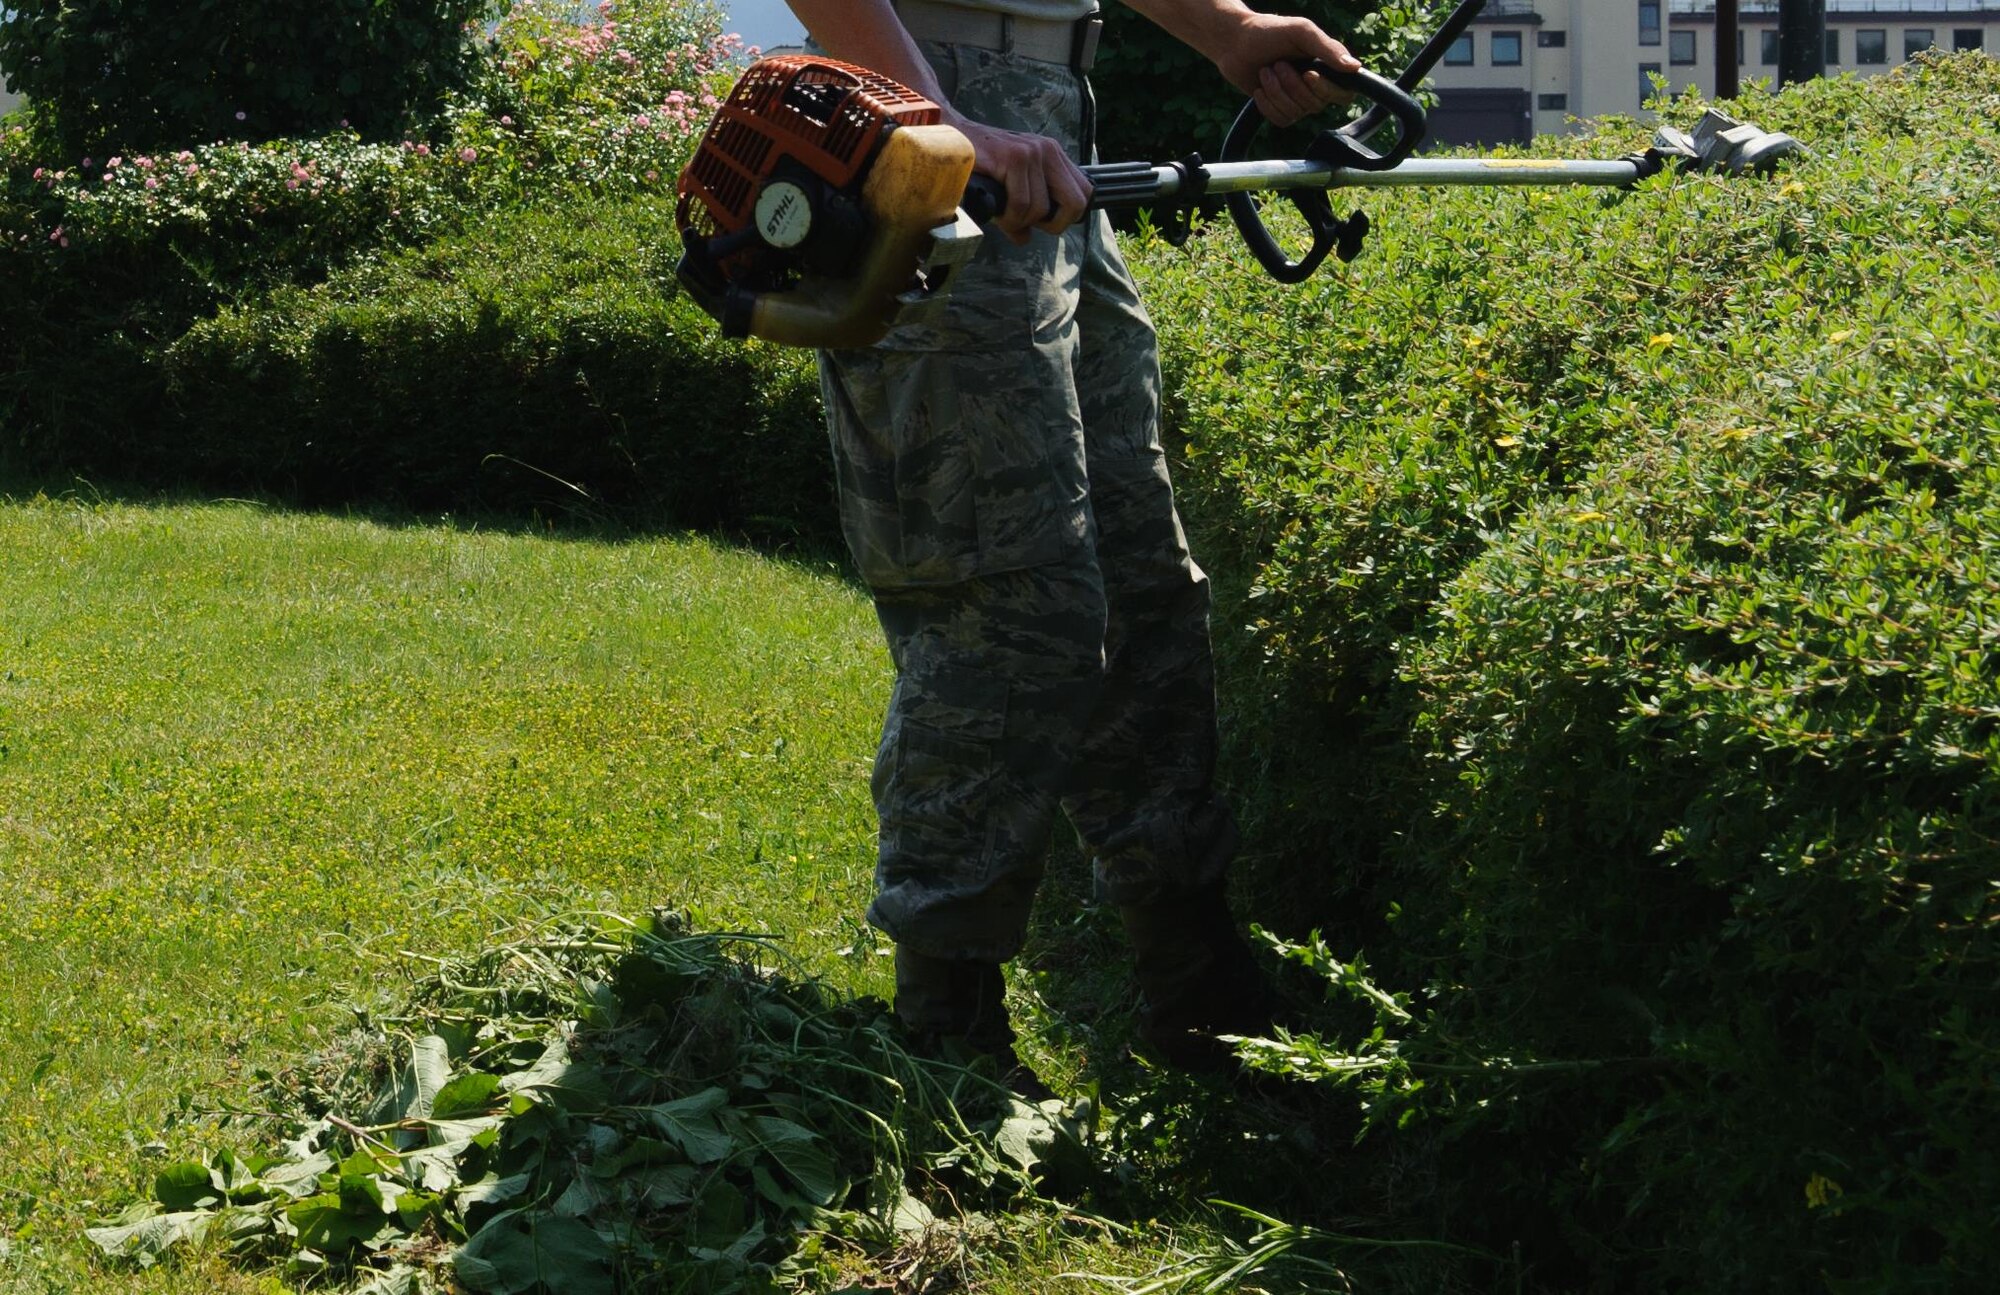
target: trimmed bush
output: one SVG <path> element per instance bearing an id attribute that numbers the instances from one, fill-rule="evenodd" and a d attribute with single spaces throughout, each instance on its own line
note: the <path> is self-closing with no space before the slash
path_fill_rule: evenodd
<path id="1" fill-rule="evenodd" d="M 1228 608 L 1234 740 L 1259 839 L 1281 857 L 1257 870 L 1264 908 L 1366 945 L 1380 981 L 1413 991 L 1401 1091 L 1372 1091 L 1376 1114 L 1438 1135 L 1433 1226 L 1522 1255 L 1543 1284 L 1621 1289 L 1798 1290 L 1964 1289 L 1999 1258 L 2000 1165 L 1984 1132 L 2000 1120 L 2000 890 L 2000 681 L 1993 535 L 2000 532 L 2000 282 L 1988 253 L 2000 231 L 2000 64 L 1975 56 L 1925 60 L 1887 78 L 1825 82 L 1741 105 L 1746 115 L 1810 141 L 1818 153 L 1771 182 L 1661 177 L 1633 192 L 1402 193 L 1367 199 L 1377 231 L 1352 269 L 1291 292 L 1266 284 L 1220 239 L 1142 256 L 1194 469 L 1181 478 L 1210 559 L 1247 574 Z M 1599 136 L 1550 150 L 1610 156 L 1638 142 L 1636 130 L 1609 122 Z"/>
<path id="2" fill-rule="evenodd" d="M 809 355 L 723 341 L 712 322 L 665 281 L 674 249 L 670 211 L 660 203 L 576 204 L 560 212 L 522 212 L 469 233 L 345 269 L 314 289 L 291 288 L 200 323 L 164 351 L 169 414 L 176 430 L 159 447 L 105 445 L 107 454 L 126 449 L 149 476 L 195 462 L 206 480 L 253 482 L 316 503 L 388 497 L 425 507 L 606 505 L 639 508 L 670 524 L 821 536 L 832 529 L 814 370 Z"/>
<path id="3" fill-rule="evenodd" d="M 533 479 L 574 503 L 586 498 L 537 473 L 588 483 L 589 499 L 657 509 L 690 523 L 810 533 L 823 503 L 787 474 L 794 436 L 759 468 L 732 453 L 810 394 L 792 361 L 697 345 L 713 328 L 683 304 L 657 263 L 672 239 L 663 203 L 737 49 L 712 6 L 688 0 L 628 0 L 580 14 L 554 0 L 525 0 L 494 29 L 475 89 L 407 139 L 371 145 L 350 130 L 262 144 L 212 143 L 156 152 L 52 159 L 42 138 L 10 124 L 0 146 L 0 456 L 30 468 L 277 491 L 301 500 L 386 499 L 443 507 L 547 499 L 522 487 Z M 723 435 L 671 448 L 672 468 L 652 456 L 686 421 L 646 402 L 698 390 Z M 438 443 L 420 447 L 411 422 L 435 410 Z M 399 369 L 419 362 L 463 375 L 459 385 Z M 516 283 L 503 259 L 536 269 Z M 688 474 L 713 467 L 716 480 L 693 485 Z M 732 393 L 755 404 L 718 406 Z"/>

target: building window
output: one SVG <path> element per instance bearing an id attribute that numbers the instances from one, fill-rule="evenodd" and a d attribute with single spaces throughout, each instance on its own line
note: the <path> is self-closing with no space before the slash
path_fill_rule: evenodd
<path id="1" fill-rule="evenodd" d="M 1887 32 L 1883 29 L 1860 29 L 1855 34 L 1855 61 L 1861 65 L 1880 65 L 1887 63 Z"/>
<path id="2" fill-rule="evenodd" d="M 1661 0 L 1639 0 L 1638 6 L 1639 44 L 1645 46 L 1661 44 Z"/>
<path id="3" fill-rule="evenodd" d="M 1537 32 L 1537 43 L 1540 48 L 1561 48 L 1566 47 L 1566 31 L 1560 30 L 1549 31 L 1545 30 Z"/>
<path id="4" fill-rule="evenodd" d="M 1491 59 L 1494 66 L 1519 66 L 1522 61 L 1522 40 L 1520 32 L 1494 32 L 1491 38 Z"/>
<path id="5" fill-rule="evenodd" d="M 1739 67 L 1745 65 L 1747 59 L 1746 50 L 1747 41 L 1746 34 L 1743 30 L 1739 29 L 1737 36 L 1737 43 L 1736 56 Z"/>
<path id="6" fill-rule="evenodd" d="M 1653 83 L 1655 78 L 1662 75 L 1662 65 L 1656 62 L 1639 63 L 1639 105 L 1642 110 L 1659 93 Z"/>
<path id="7" fill-rule="evenodd" d="M 1537 109 L 1544 111 L 1567 111 L 1567 93 L 1542 93 L 1537 96 Z"/>
<path id="8" fill-rule="evenodd" d="M 1841 60 L 1839 31 L 1829 29 L 1826 33 L 1825 62 L 1828 67 L 1840 66 Z"/>
<path id="9" fill-rule="evenodd" d="M 1971 29 L 1953 29 L 1953 49 L 1957 52 L 1970 52 L 1983 50 L 1984 28 L 1973 28 Z"/>
<path id="10" fill-rule="evenodd" d="M 1691 30 L 1674 30 L 1669 33 L 1670 62 L 1675 65 L 1694 65 L 1697 61 L 1697 50 L 1696 33 Z"/>
<path id="11" fill-rule="evenodd" d="M 1442 61 L 1446 66 L 1471 66 L 1474 62 L 1473 36 L 1468 33 L 1457 38 L 1447 50 Z"/>
<path id="12" fill-rule="evenodd" d="M 1904 31 L 1903 51 L 1906 61 L 1934 47 L 1934 33 L 1932 29 L 1909 28 Z"/>
<path id="13" fill-rule="evenodd" d="M 1777 65 L 1780 61 L 1779 44 L 1780 46 L 1779 31 L 1768 29 L 1761 32 L 1760 62 L 1765 65 Z"/>

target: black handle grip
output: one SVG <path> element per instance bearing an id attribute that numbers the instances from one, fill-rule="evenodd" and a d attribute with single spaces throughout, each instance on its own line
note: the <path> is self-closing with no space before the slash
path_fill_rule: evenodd
<path id="1" fill-rule="evenodd" d="M 1423 107 L 1400 86 L 1366 70 L 1345 71 L 1314 60 L 1304 67 L 1371 102 L 1370 111 L 1346 126 L 1321 133 L 1307 151 L 1307 159 L 1340 168 L 1373 171 L 1387 170 L 1403 162 L 1425 138 L 1427 129 Z M 1291 285 L 1310 277 L 1329 254 L 1339 249 L 1348 260 L 1357 234 L 1352 226 L 1336 220 L 1323 191 L 1299 190 L 1286 194 L 1306 219 L 1314 240 L 1306 255 L 1296 262 L 1290 260 L 1269 232 L 1248 192 L 1228 195 L 1227 206 L 1247 246 L 1272 278 Z M 1253 100 L 1240 111 L 1223 144 L 1221 162 L 1247 161 L 1251 142 L 1266 120 Z M 1393 147 L 1377 153 L 1363 142 L 1392 119 L 1399 127 Z"/>
<path id="2" fill-rule="evenodd" d="M 1002 181 L 982 173 L 975 173 L 969 179 L 960 206 L 976 224 L 985 225 L 1006 209 L 1006 191 Z"/>

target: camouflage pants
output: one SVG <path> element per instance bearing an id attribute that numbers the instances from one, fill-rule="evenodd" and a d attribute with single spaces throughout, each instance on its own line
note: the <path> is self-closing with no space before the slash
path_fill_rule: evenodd
<path id="1" fill-rule="evenodd" d="M 1173 500 L 1158 424 L 1160 382 L 1155 334 L 1102 213 L 1058 238 L 1039 233 L 1021 248 L 990 232 L 975 263 L 961 270 L 945 319 L 897 330 L 871 350 L 823 353 L 821 369 L 846 540 L 871 591 L 898 672 L 872 779 L 880 825 L 877 892 L 868 918 L 909 949 L 943 958 L 1008 959 L 1019 950 L 1059 809 L 1092 852 L 1098 891 L 1108 902 L 1132 904 L 1217 880 L 1235 847 L 1233 820 L 1213 789 L 1216 736 L 1207 579 L 1191 559 Z M 1088 89 L 1065 67 L 957 45 L 924 45 L 946 94 L 962 112 L 995 125 L 1053 136 L 1078 149 Z"/>

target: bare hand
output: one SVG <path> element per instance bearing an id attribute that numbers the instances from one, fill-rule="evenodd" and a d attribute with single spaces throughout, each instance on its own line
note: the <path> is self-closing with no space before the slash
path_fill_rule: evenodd
<path id="1" fill-rule="evenodd" d="M 1302 72 L 1293 61 L 1313 58 L 1341 70 L 1358 70 L 1362 65 L 1342 43 L 1330 37 L 1309 19 L 1251 12 L 1216 64 L 1231 84 L 1251 97 L 1271 123 L 1284 127 L 1354 97 L 1315 72 Z"/>
<path id="2" fill-rule="evenodd" d="M 1034 230 L 1057 235 L 1084 215 L 1092 190 L 1091 182 L 1058 142 L 1050 137 L 1002 130 L 951 114 L 949 122 L 967 136 L 975 151 L 975 170 L 1003 183 L 1008 204 L 992 223 L 1015 244 L 1025 244 Z"/>

